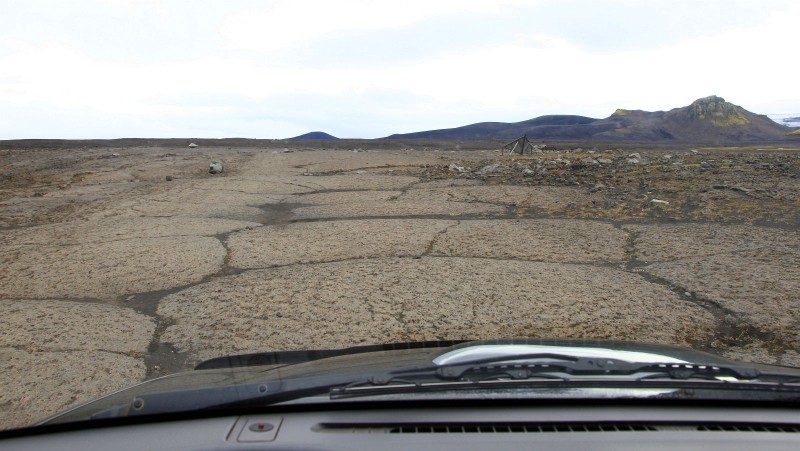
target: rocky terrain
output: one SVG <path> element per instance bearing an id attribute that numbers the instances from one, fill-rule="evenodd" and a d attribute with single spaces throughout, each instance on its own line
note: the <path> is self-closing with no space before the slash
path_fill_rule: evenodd
<path id="1" fill-rule="evenodd" d="M 192 150 L 183 142 L 135 147 L 49 145 L 0 148 L 0 359 L 0 427 L 26 425 L 76 404 L 145 379 L 187 369 L 203 359 L 234 353 L 346 346 L 412 340 L 519 337 L 609 338 L 684 345 L 752 361 L 800 366 L 800 235 L 800 148 L 733 148 L 551 145 L 529 156 L 502 154 L 492 142 L 455 147 L 452 142 L 421 149 L 418 144 L 375 141 L 323 149 L 306 142 L 208 146 L 202 141 Z M 223 173 L 208 174 L 211 160 L 224 163 Z"/>

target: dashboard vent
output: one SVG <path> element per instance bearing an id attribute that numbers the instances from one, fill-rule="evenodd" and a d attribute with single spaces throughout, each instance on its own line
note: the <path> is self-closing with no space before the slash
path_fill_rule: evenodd
<path id="1" fill-rule="evenodd" d="M 751 423 L 722 423 L 718 424 L 707 424 L 696 427 L 698 431 L 724 431 L 747 432 L 772 432 L 795 433 L 800 432 L 800 426 L 792 424 L 773 424 Z"/>
<path id="2" fill-rule="evenodd" d="M 796 433 L 800 432 L 800 426 L 792 424 L 750 423 L 709 423 L 705 424 L 685 423 L 606 422 L 602 423 L 591 422 L 545 423 L 518 423 L 401 423 L 397 424 L 363 423 L 322 423 L 314 427 L 315 431 L 324 433 L 411 434 L 454 434 L 537 433 L 548 433 L 613 432 L 655 432 L 659 431 L 744 432 L 765 432 Z"/>
<path id="3" fill-rule="evenodd" d="M 497 424 L 488 423 L 484 424 L 449 424 L 435 425 L 421 424 L 399 425 L 390 429 L 387 433 L 517 433 L 543 433 L 566 432 L 627 432 L 656 430 L 647 425 L 633 424 L 573 424 L 567 423 L 561 424 L 557 423 L 539 424 Z"/>

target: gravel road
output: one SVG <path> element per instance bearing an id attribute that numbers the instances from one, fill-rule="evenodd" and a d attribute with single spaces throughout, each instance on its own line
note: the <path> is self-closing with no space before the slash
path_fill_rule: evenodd
<path id="1" fill-rule="evenodd" d="M 23 426 L 79 403 L 148 378 L 187 369 L 203 359 L 234 353 L 343 346 L 412 340 L 519 337 L 609 338 L 685 345 L 748 360 L 800 366 L 800 318 L 797 294 L 800 290 L 800 158 L 798 152 L 745 152 L 680 149 L 668 152 L 629 149 L 553 150 L 529 156 L 501 156 L 490 147 L 456 152 L 402 149 L 331 150 L 304 148 L 125 148 L 0 150 L 6 172 L 0 186 L 0 428 Z M 206 172 L 211 159 L 225 162 L 225 173 L 212 175 Z"/>

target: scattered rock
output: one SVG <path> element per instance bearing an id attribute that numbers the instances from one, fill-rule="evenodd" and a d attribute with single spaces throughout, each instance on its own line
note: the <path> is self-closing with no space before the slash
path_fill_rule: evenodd
<path id="1" fill-rule="evenodd" d="M 366 174 L 366 171 L 364 170 L 358 170 L 354 172 L 356 173 L 355 174 L 361 175 Z"/>
<path id="2" fill-rule="evenodd" d="M 485 175 L 488 174 L 503 173 L 509 171 L 510 169 L 509 167 L 501 164 L 492 164 L 482 167 L 478 172 Z"/>
<path id="3" fill-rule="evenodd" d="M 648 159 L 644 158 L 638 153 L 630 153 L 625 161 L 629 164 L 646 164 L 650 161 Z"/>
<path id="4" fill-rule="evenodd" d="M 452 171 L 456 171 L 460 173 L 462 173 L 465 171 L 464 167 L 460 166 L 459 165 L 455 163 L 451 163 L 448 167 L 449 170 Z"/>
<path id="5" fill-rule="evenodd" d="M 612 164 L 613 162 L 612 160 L 604 158 L 602 158 L 595 160 L 600 164 Z"/>
<path id="6" fill-rule="evenodd" d="M 669 205 L 669 202 L 664 200 L 656 199 L 655 198 L 651 200 L 651 204 L 652 203 L 660 204 Z"/>
<path id="7" fill-rule="evenodd" d="M 224 167 L 222 163 L 217 161 L 212 161 L 209 167 L 209 173 L 213 174 L 222 173 L 224 172 Z"/>
<path id="8" fill-rule="evenodd" d="M 187 146 L 190 148 L 194 148 L 198 147 L 198 144 L 192 142 Z"/>
<path id="9" fill-rule="evenodd" d="M 726 189 L 734 191 L 741 192 L 746 194 L 751 192 L 751 190 L 749 189 L 738 186 L 734 186 L 726 184 L 716 184 L 711 187 L 714 189 Z"/>
<path id="10" fill-rule="evenodd" d="M 173 177 L 171 176 L 167 176 L 165 177 L 166 181 L 173 181 Z"/>

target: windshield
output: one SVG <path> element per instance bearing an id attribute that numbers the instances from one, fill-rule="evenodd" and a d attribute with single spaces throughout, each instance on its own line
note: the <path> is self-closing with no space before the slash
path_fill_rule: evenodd
<path id="1" fill-rule="evenodd" d="M 0 394 L 0 429 L 18 428 L 137 383 L 186 371 L 205 360 L 240 354 L 336 349 L 401 342 L 518 339 L 609 339 L 688 348 L 743 362 L 800 367 L 800 234 L 800 98 L 785 70 L 800 21 L 798 2 L 457 1 L 427 2 L 213 2 L 0 2 Z M 553 377 L 537 366 L 524 377 Z M 215 369 L 229 384 L 233 370 Z M 161 387 L 182 388 L 177 378 Z"/>

